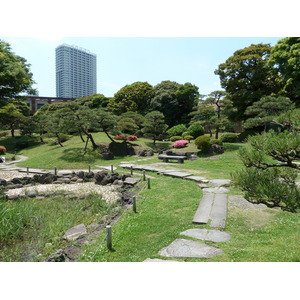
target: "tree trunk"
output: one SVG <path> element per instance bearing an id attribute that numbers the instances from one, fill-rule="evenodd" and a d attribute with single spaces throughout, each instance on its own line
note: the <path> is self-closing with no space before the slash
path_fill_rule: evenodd
<path id="1" fill-rule="evenodd" d="M 87 137 L 86 144 L 85 145 L 84 152 L 86 152 L 89 139 L 89 137 Z"/>
<path id="2" fill-rule="evenodd" d="M 218 139 L 219 133 L 219 126 L 217 126 L 216 129 L 215 135 L 215 139 Z"/>
<path id="3" fill-rule="evenodd" d="M 59 136 L 56 132 L 57 141 L 60 146 L 63 147 L 63 146 L 60 141 Z"/>
<path id="4" fill-rule="evenodd" d="M 88 133 L 88 137 L 90 140 L 92 144 L 94 150 L 98 147 L 93 138 L 92 134 Z"/>
<path id="5" fill-rule="evenodd" d="M 14 137 L 16 136 L 14 134 L 15 130 L 13 125 L 12 125 L 10 125 L 11 132 L 11 136 Z"/>
<path id="6" fill-rule="evenodd" d="M 84 141 L 85 143 L 85 141 L 83 137 L 81 131 L 80 133 L 80 137 L 83 143 Z"/>

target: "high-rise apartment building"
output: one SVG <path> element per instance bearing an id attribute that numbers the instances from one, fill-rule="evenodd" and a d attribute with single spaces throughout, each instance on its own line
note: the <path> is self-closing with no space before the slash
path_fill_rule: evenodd
<path id="1" fill-rule="evenodd" d="M 87 50 L 81 48 L 76 46 L 63 44 L 56 48 L 56 96 L 63 98 L 75 98 L 83 96 L 88 96 L 96 93 L 96 55 Z"/>

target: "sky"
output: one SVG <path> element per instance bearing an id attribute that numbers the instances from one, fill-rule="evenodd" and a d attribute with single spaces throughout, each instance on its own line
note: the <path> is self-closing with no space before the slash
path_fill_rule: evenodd
<path id="1" fill-rule="evenodd" d="M 48 37 L 0 37 L 0 39 L 7 41 L 11 46 L 13 52 L 18 55 L 24 57 L 31 66 L 30 69 L 33 74 L 33 78 L 36 83 L 34 86 L 42 97 L 56 97 L 55 74 L 55 48 L 62 44 L 75 45 L 88 50 L 97 55 L 97 93 L 103 94 L 108 97 L 112 97 L 116 92 L 124 86 L 138 81 L 147 82 L 154 86 L 162 81 L 167 80 L 175 81 L 181 84 L 188 82 L 196 85 L 199 89 L 200 94 L 206 95 L 215 90 L 221 89 L 219 78 L 214 72 L 220 63 L 224 62 L 237 50 L 258 43 L 270 43 L 273 47 L 280 38 L 276 37 Z"/>

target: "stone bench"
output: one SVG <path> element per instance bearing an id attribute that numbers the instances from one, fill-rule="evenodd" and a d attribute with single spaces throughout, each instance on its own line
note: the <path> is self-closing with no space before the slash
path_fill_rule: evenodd
<path id="1" fill-rule="evenodd" d="M 184 159 L 186 159 L 186 156 L 177 156 L 163 155 L 159 155 L 158 158 L 163 160 L 163 162 L 168 162 L 170 160 L 177 160 L 178 163 L 184 163 Z"/>

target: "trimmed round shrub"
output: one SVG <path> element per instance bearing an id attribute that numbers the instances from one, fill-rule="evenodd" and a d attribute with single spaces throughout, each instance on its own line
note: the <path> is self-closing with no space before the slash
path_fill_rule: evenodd
<path id="1" fill-rule="evenodd" d="M 193 138 L 195 139 L 200 136 L 204 135 L 204 129 L 202 125 L 198 122 L 196 122 L 194 123 L 188 127 L 188 131 Z"/>
<path id="2" fill-rule="evenodd" d="M 182 135 L 183 137 L 188 136 L 190 136 L 190 133 L 187 131 L 183 132 Z"/>
<path id="3" fill-rule="evenodd" d="M 184 139 L 183 138 L 182 136 L 172 136 L 170 139 L 170 141 L 174 142 L 180 140 Z"/>
<path id="4" fill-rule="evenodd" d="M 202 136 L 197 137 L 194 142 L 198 149 L 204 153 L 209 153 L 211 145 L 210 141 L 210 137 L 202 135 Z"/>
<path id="5" fill-rule="evenodd" d="M 189 141 L 190 142 L 193 138 L 194 137 L 190 135 L 186 135 L 185 137 L 184 135 L 184 139 Z"/>
<path id="6" fill-rule="evenodd" d="M 186 146 L 189 142 L 186 140 L 179 140 L 177 141 L 173 144 L 174 149 L 175 148 L 182 148 L 186 147 Z"/>
<path id="7" fill-rule="evenodd" d="M 238 141 L 238 137 L 236 133 L 224 133 L 220 138 L 221 141 L 224 142 L 234 143 Z"/>
<path id="8" fill-rule="evenodd" d="M 167 130 L 167 134 L 170 136 L 180 136 L 184 133 L 183 132 L 187 130 L 187 127 L 183 124 L 178 124 L 180 125 L 176 125 Z"/>
<path id="9" fill-rule="evenodd" d="M 216 139 L 214 138 L 210 140 L 210 143 L 213 144 L 219 145 L 223 145 L 222 141 L 220 139 Z"/>
<path id="10" fill-rule="evenodd" d="M 4 146 L 0 146 L 0 155 L 5 155 L 6 151 L 6 148 Z"/>

